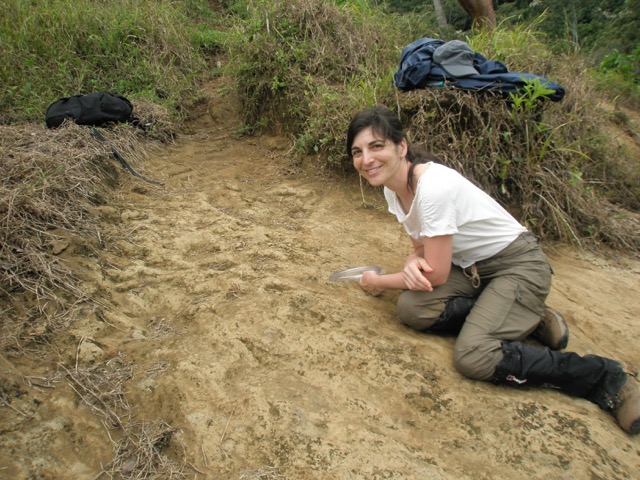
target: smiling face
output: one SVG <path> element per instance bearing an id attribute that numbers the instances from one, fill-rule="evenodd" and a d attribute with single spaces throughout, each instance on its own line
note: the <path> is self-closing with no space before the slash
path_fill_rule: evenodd
<path id="1" fill-rule="evenodd" d="M 372 127 L 367 127 L 359 132 L 354 138 L 350 151 L 354 166 L 363 177 L 367 179 L 372 186 L 384 185 L 391 188 L 392 185 L 406 182 L 408 162 L 406 161 L 407 143 L 403 138 L 399 144 L 374 133 Z"/>

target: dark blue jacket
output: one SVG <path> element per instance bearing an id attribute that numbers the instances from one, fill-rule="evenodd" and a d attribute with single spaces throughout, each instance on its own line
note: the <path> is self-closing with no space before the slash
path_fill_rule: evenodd
<path id="1" fill-rule="evenodd" d="M 547 97 L 553 101 L 559 101 L 566 95 L 563 87 L 544 78 L 530 73 L 511 73 L 502 62 L 489 60 L 477 52 L 474 55 L 474 67 L 480 74 L 463 77 L 455 77 L 449 74 L 433 61 L 433 52 L 446 42 L 442 40 L 427 38 L 422 38 L 403 48 L 399 68 L 393 79 L 394 85 L 401 90 L 406 91 L 431 87 L 441 87 L 445 85 L 455 88 L 472 91 L 488 91 L 506 94 L 518 92 L 527 82 L 537 78 L 548 89 L 554 91 Z"/>

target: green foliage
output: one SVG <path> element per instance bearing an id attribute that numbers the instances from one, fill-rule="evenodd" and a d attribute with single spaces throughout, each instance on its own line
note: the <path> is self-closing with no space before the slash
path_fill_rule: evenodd
<path id="1" fill-rule="evenodd" d="M 343 7 L 349 7 L 349 6 L 358 8 L 364 10 L 369 10 L 370 6 L 368 0 L 332 0 L 337 5 Z"/>
<path id="2" fill-rule="evenodd" d="M 603 58 L 597 69 L 590 72 L 590 76 L 603 97 L 614 100 L 623 96 L 628 105 L 640 108 L 640 44 L 629 54 L 624 54 L 615 50 Z"/>
<path id="3" fill-rule="evenodd" d="M 543 76 L 548 73 L 553 55 L 546 41 L 545 36 L 539 29 L 540 24 L 544 21 L 544 14 L 529 21 L 511 25 L 507 22 L 500 23 L 497 28 L 491 31 L 482 31 L 476 32 L 468 38 L 468 42 L 471 47 L 488 58 L 501 61 L 506 64 L 511 72 L 533 72 Z"/>
<path id="4" fill-rule="evenodd" d="M 0 106 L 0 120 L 4 122 L 40 119 L 47 105 L 58 98 L 98 90 L 108 90 L 131 96 L 139 95 L 159 102 L 171 108 L 177 108 L 191 97 L 205 66 L 199 49 L 208 50 L 221 42 L 211 31 L 200 27 L 195 28 L 184 10 L 176 2 L 162 1 L 113 0 L 108 2 L 96 2 L 88 0 L 4 0 L 3 5 L 4 20 L 0 25 Z M 200 11 L 211 13 L 203 7 L 207 2 L 190 0 L 190 6 L 201 5 Z"/>
<path id="5" fill-rule="evenodd" d="M 519 93 L 510 93 L 509 97 L 511 101 L 510 118 L 516 130 L 521 133 L 523 150 L 525 154 L 524 161 L 530 164 L 539 161 L 549 154 L 548 146 L 552 144 L 549 129 L 539 118 L 547 97 L 555 91 L 547 88 L 537 77 L 532 80 L 525 81 L 525 85 Z M 504 183 L 508 178 L 505 171 L 500 174 L 501 179 Z M 501 193 L 505 193 L 503 182 Z"/>
<path id="6" fill-rule="evenodd" d="M 523 21 L 527 22 L 544 14 L 545 20 L 540 25 L 540 30 L 551 38 L 555 51 L 583 51 L 592 52 L 601 57 L 614 49 L 627 53 L 640 41 L 640 0 L 541 0 L 534 2 L 527 0 L 496 0 L 495 3 L 498 20 L 509 21 L 513 24 Z"/>
<path id="7" fill-rule="evenodd" d="M 435 17 L 435 10 L 432 1 L 424 0 L 377 0 L 374 2 L 389 12 L 407 15 L 413 15 L 418 14 Z M 446 19 L 453 31 L 460 31 L 469 30 L 471 26 L 471 20 L 457 0 L 441 0 L 442 5 Z"/>
<path id="8" fill-rule="evenodd" d="M 226 31 L 212 29 L 209 25 L 203 24 L 197 24 L 190 33 L 191 43 L 199 49 L 201 54 L 206 55 L 211 55 L 219 53 L 224 50 L 228 37 L 228 35 Z"/>
<path id="9" fill-rule="evenodd" d="M 535 113 L 541 107 L 542 103 L 547 97 L 556 91 L 546 88 L 546 84 L 542 83 L 538 77 L 531 80 L 527 80 L 523 77 L 521 77 L 525 84 L 519 93 L 510 93 L 509 97 L 511 101 L 511 118 L 515 121 L 520 114 L 530 115 Z"/>
<path id="10" fill-rule="evenodd" d="M 615 50 L 610 54 L 604 57 L 599 66 L 599 71 L 607 75 L 616 76 L 630 83 L 640 86 L 640 44 L 635 47 L 635 49 L 628 54 L 623 54 Z"/>

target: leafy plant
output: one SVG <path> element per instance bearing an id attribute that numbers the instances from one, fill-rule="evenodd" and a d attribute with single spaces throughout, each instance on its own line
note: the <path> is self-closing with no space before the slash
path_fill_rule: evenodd
<path id="1" fill-rule="evenodd" d="M 511 108 L 511 118 L 515 121 L 519 114 L 531 115 L 536 113 L 541 104 L 547 97 L 556 91 L 548 88 L 545 83 L 542 83 L 540 79 L 536 77 L 530 80 L 521 77 L 525 84 L 523 88 L 517 93 L 509 93 L 509 97 L 512 103 Z"/>
<path id="2" fill-rule="evenodd" d="M 623 54 L 616 50 L 605 56 L 599 65 L 598 70 L 607 77 L 616 77 L 621 81 L 626 83 L 630 86 L 636 87 L 636 91 L 640 94 L 640 44 L 629 54 Z"/>

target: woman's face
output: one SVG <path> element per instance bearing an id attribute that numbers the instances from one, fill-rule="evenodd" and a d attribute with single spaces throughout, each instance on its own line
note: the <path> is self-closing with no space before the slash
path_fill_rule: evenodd
<path id="1" fill-rule="evenodd" d="M 406 172 L 403 172 L 402 168 L 405 162 L 405 158 L 407 150 L 407 142 L 403 139 L 400 144 L 393 143 L 393 141 L 374 135 L 371 126 L 359 132 L 355 137 L 351 148 L 351 152 L 354 166 L 359 173 L 373 186 L 387 185 L 390 181 L 397 179 L 406 182 Z"/>

